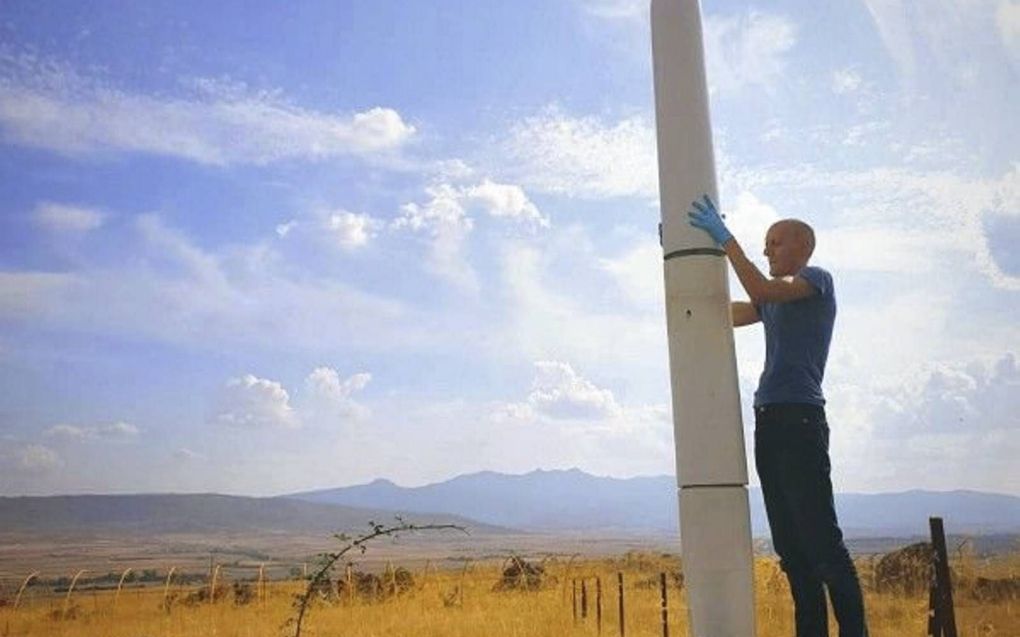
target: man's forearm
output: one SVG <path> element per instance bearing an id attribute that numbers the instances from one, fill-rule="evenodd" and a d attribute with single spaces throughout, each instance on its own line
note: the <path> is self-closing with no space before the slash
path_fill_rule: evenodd
<path id="1" fill-rule="evenodd" d="M 758 304 L 762 290 L 768 281 L 755 264 L 748 259 L 736 239 L 730 239 L 724 243 L 722 247 L 726 254 L 742 286 L 750 298 L 752 303 Z"/>

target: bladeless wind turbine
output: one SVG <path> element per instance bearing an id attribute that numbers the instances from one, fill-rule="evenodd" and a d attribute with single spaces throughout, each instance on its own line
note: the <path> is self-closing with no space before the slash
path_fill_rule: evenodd
<path id="1" fill-rule="evenodd" d="M 682 551 L 692 637 L 750 637 L 754 635 L 753 565 L 747 487 L 747 474 L 725 254 L 704 231 L 689 225 L 687 211 L 706 193 L 718 202 L 710 121 L 699 0 L 651 0 L 651 20 L 665 288 Z"/>

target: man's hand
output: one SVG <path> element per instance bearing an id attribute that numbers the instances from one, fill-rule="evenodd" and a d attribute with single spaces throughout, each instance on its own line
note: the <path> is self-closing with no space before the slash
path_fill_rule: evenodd
<path id="1" fill-rule="evenodd" d="M 726 227 L 715 206 L 706 193 L 700 203 L 696 201 L 691 203 L 698 212 L 688 211 L 690 224 L 707 231 L 717 244 L 721 246 L 734 237 Z"/>

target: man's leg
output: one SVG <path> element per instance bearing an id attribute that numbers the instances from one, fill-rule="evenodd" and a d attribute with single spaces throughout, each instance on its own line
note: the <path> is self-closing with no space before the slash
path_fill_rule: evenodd
<path id="1" fill-rule="evenodd" d="M 783 486 L 799 545 L 807 556 L 815 574 L 825 582 L 840 629 L 840 637 L 865 637 L 867 633 L 864 615 L 863 599 L 856 570 L 844 543 L 835 512 L 830 474 L 831 468 L 828 452 L 829 434 L 823 408 L 807 408 L 791 411 L 785 430 L 787 458 L 783 463 L 779 481 Z"/>
<path id="2" fill-rule="evenodd" d="M 755 459 L 770 528 L 773 545 L 780 558 L 780 564 L 788 579 L 794 603 L 796 633 L 797 637 L 827 637 L 827 609 L 822 581 L 813 568 L 809 559 L 798 547 L 794 516 L 781 482 L 784 442 L 782 434 L 783 423 L 775 421 L 768 409 L 756 409 L 755 448 Z"/>

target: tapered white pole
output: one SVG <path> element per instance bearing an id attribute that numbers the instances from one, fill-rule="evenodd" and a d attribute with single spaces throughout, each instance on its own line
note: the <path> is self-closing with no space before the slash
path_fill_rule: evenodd
<path id="1" fill-rule="evenodd" d="M 700 10 L 698 0 L 651 0 L 651 18 L 666 305 L 683 560 L 692 637 L 752 637 L 754 633 L 753 564 L 747 490 L 747 475 L 725 255 L 705 232 L 690 225 L 687 216 L 691 203 L 707 193 L 718 203 L 707 92 Z"/>

